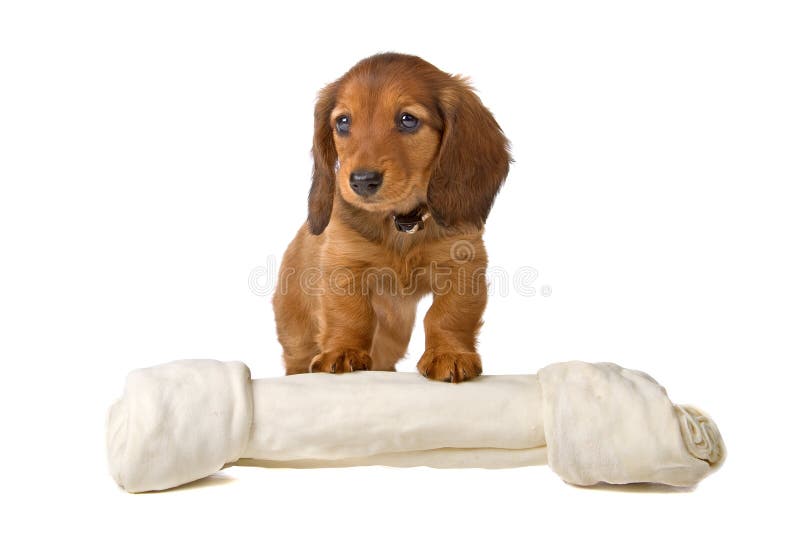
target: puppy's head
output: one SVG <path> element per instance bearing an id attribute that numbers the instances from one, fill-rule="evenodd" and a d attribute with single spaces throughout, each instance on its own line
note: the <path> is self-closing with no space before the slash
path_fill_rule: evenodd
<path id="1" fill-rule="evenodd" d="M 507 174 L 510 160 L 507 140 L 489 111 L 485 108 L 464 79 L 446 74 L 418 57 L 396 54 L 380 54 L 361 61 L 341 78 L 321 90 L 315 110 L 315 130 L 313 146 L 314 169 L 309 197 L 309 225 L 313 234 L 320 234 L 329 223 L 335 192 L 339 194 L 345 202 L 368 211 L 400 214 L 426 203 L 437 223 L 444 226 L 469 225 L 479 227 L 485 222 L 496 194 Z"/>

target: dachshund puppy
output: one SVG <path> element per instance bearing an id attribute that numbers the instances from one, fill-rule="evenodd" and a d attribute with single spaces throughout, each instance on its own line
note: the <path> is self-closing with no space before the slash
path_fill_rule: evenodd
<path id="1" fill-rule="evenodd" d="M 483 371 L 475 343 L 487 299 L 486 269 L 487 258 L 482 238 L 483 228 L 496 194 L 507 176 L 510 160 L 508 141 L 493 117 L 463 78 L 447 74 L 417 57 L 386 52 L 363 60 L 319 93 L 314 115 L 313 173 L 308 202 L 308 217 L 285 253 L 273 302 L 286 373 L 324 372 L 339 373 L 360 370 L 395 370 L 395 363 L 405 355 L 414 323 L 417 303 L 424 294 L 433 293 L 433 302 L 424 319 L 426 348 L 416 368 L 432 381 L 460 382 L 477 376 Z"/>

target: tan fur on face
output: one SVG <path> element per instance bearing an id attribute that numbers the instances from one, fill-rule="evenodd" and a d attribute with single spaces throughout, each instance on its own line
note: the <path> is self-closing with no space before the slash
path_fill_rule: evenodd
<path id="1" fill-rule="evenodd" d="M 337 187 L 344 200 L 367 211 L 390 211 L 404 213 L 425 202 L 428 184 L 441 139 L 440 122 L 433 111 L 429 111 L 415 96 L 421 89 L 394 81 L 378 92 L 369 90 L 374 81 L 356 76 L 350 79 L 343 81 L 336 107 L 331 114 L 331 127 L 338 116 L 347 114 L 352 120 L 351 133 L 346 136 L 334 134 L 334 142 L 340 168 L 336 174 Z M 350 173 L 358 169 L 369 169 L 381 172 L 384 177 L 383 185 L 375 196 L 366 200 L 354 193 L 349 184 Z M 399 132 L 396 119 L 404 112 L 410 113 L 420 120 L 421 126 L 414 134 Z"/>
<path id="2" fill-rule="evenodd" d="M 309 198 L 308 226 L 301 228 L 284 256 L 274 306 L 287 373 L 317 371 L 338 373 L 366 369 L 394 370 L 395 364 L 405 354 L 419 298 L 433 291 L 434 301 L 425 317 L 426 349 L 417 368 L 430 379 L 459 382 L 481 374 L 481 362 L 474 345 L 486 302 L 486 257 L 481 231 L 494 197 L 508 172 L 509 158 L 506 140 L 496 122 L 463 79 L 446 74 L 415 56 L 383 54 L 364 59 L 338 80 L 321 90 L 315 111 L 314 170 Z M 373 170 L 383 173 L 383 184 L 373 196 L 365 198 L 352 192 L 349 175 L 355 170 Z M 392 217 L 420 207 L 431 214 L 423 230 L 413 234 L 398 232 Z M 420 127 L 411 134 L 398 128 L 398 118 L 405 111 L 420 119 Z M 351 118 L 349 135 L 337 134 L 334 121 L 343 114 Z M 454 250 L 467 250 L 467 255 L 454 255 Z"/>

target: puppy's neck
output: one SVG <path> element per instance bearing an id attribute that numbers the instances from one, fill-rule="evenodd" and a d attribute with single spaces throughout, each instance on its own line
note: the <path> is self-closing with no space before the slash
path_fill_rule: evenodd
<path id="1" fill-rule="evenodd" d="M 424 233 L 429 225 L 430 215 L 426 206 L 422 205 L 407 213 L 397 214 L 390 212 L 373 212 L 365 210 L 344 201 L 340 196 L 336 194 L 334 214 L 349 228 L 368 240 L 376 243 L 391 241 L 400 236 L 416 236 Z"/>

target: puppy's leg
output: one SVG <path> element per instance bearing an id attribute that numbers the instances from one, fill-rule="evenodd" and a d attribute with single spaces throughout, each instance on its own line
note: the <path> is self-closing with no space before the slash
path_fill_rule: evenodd
<path id="1" fill-rule="evenodd" d="M 278 283 L 273 299 L 273 306 L 276 322 L 278 338 L 283 348 L 283 359 L 287 375 L 308 372 L 311 360 L 319 351 L 317 340 L 319 329 L 318 313 L 321 288 L 315 286 L 319 278 L 308 266 L 313 266 L 317 261 L 319 238 L 312 236 L 303 226 L 287 249 L 280 267 Z"/>
<path id="2" fill-rule="evenodd" d="M 318 329 L 317 320 L 312 311 L 316 305 L 310 302 L 317 299 L 311 296 L 303 294 L 299 284 L 295 284 L 287 293 L 283 294 L 276 293 L 273 303 L 277 326 L 278 339 L 283 348 L 283 358 L 287 376 L 288 375 L 308 372 L 311 360 L 320 351 L 316 342 Z"/>
<path id="3" fill-rule="evenodd" d="M 424 319 L 426 338 L 426 350 L 417 365 L 418 371 L 429 379 L 449 382 L 460 382 L 482 374 L 481 358 L 476 351 L 477 334 L 482 324 L 482 317 L 487 301 L 487 288 L 485 272 L 486 258 L 482 242 L 476 242 L 473 256 L 466 261 L 452 263 L 445 272 L 439 272 L 440 280 L 432 289 L 434 295 L 432 304 Z"/>
<path id="4" fill-rule="evenodd" d="M 417 299 L 413 297 L 391 296 L 373 296 L 372 303 L 376 318 L 376 327 L 370 352 L 373 363 L 373 370 L 394 371 L 396 363 L 405 356 L 413 328 L 416 314 Z"/>
<path id="5" fill-rule="evenodd" d="M 310 372 L 320 372 L 339 373 L 372 369 L 372 361 L 369 353 L 375 328 L 375 316 L 370 301 L 368 292 L 362 291 L 360 280 L 360 273 L 354 269 L 344 269 L 333 273 L 327 272 L 323 279 L 327 287 L 320 299 L 320 329 L 318 342 L 320 351 L 312 360 L 309 367 Z"/>

